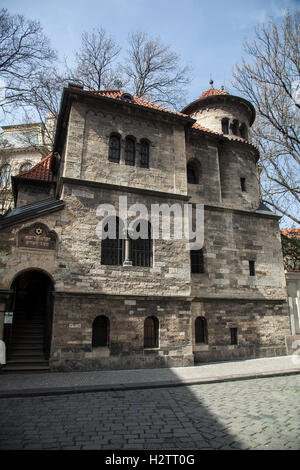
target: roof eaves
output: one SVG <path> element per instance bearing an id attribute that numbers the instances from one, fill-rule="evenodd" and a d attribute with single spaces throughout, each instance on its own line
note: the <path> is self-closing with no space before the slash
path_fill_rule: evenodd
<path id="1" fill-rule="evenodd" d="M 26 221 L 35 218 L 60 210 L 64 208 L 65 204 L 63 200 L 58 200 L 54 198 L 50 198 L 45 200 L 34 203 L 14 209 L 3 215 L 0 219 L 0 230 Z"/>

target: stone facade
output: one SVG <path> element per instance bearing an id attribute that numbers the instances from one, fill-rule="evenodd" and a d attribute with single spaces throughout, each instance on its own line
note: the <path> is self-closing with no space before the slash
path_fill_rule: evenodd
<path id="1" fill-rule="evenodd" d="M 194 105 L 192 113 L 173 113 L 146 102 L 123 100 L 121 94 L 94 94 L 72 87 L 64 90 L 53 151 L 55 162 L 51 167 L 56 185 L 55 196 L 44 187 L 18 184 L 18 212 L 0 220 L 1 272 L 0 294 L 8 309 L 16 295 L 16 281 L 23 272 L 45 272 L 51 281 L 51 349 L 49 359 L 51 370 L 86 370 L 115 368 L 185 366 L 201 362 L 286 354 L 284 338 L 290 334 L 285 281 L 277 216 L 260 205 L 257 172 L 258 151 L 242 137 L 226 136 L 210 122 L 220 118 L 230 108 L 230 115 L 243 120 L 249 130 L 253 120 L 252 108 L 234 97 L 222 95 L 218 112 L 216 95 L 213 108 L 208 104 L 206 110 L 207 121 L 199 120 Z M 186 249 L 188 237 L 176 238 L 171 230 L 171 239 L 156 238 L 152 242 L 152 261 L 148 267 L 129 263 L 110 265 L 102 263 L 102 244 L 97 231 L 100 218 L 97 209 L 102 204 L 109 204 L 116 208 L 116 215 L 122 217 L 118 204 L 126 199 L 127 207 L 142 203 L 150 214 L 153 205 L 165 204 L 183 212 L 184 204 L 190 204 L 194 215 L 198 203 L 204 207 L 203 272 L 191 273 L 190 251 Z M 18 232 L 36 222 L 56 233 L 58 241 L 54 250 L 18 245 Z M 93 348 L 93 322 L 98 317 L 106 318 L 109 328 L 107 344 Z M 155 318 L 157 329 L 157 343 L 148 348 L 144 345 L 145 319 Z M 120 138 L 120 162 L 116 163 L 108 160 L 110 138 L 113 132 Z M 135 165 L 127 165 L 125 160 L 127 136 L 134 138 L 136 148 Z M 149 168 L 140 166 L 139 149 L 144 138 L 149 142 Z M 195 323 L 200 316 L 208 329 L 203 341 L 196 340 Z M 198 169 L 198 182 L 193 184 L 187 182 L 187 166 L 191 160 Z M 49 200 L 48 210 L 42 209 L 39 203 Z M 22 211 L 22 201 L 26 202 L 31 212 Z M 249 273 L 249 262 L 254 263 L 255 273 Z M 176 221 L 176 215 L 171 213 L 171 229 Z M 55 205 L 55 200 L 64 201 L 64 207 Z M 247 185 L 241 189 L 241 177 Z"/>

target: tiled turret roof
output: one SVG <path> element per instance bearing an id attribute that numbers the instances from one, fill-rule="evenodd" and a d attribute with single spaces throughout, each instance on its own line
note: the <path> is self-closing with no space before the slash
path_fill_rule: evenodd
<path id="1" fill-rule="evenodd" d="M 52 152 L 51 152 L 38 163 L 30 169 L 22 172 L 17 175 L 19 179 L 20 178 L 32 179 L 51 182 L 53 177 L 51 169 Z"/>

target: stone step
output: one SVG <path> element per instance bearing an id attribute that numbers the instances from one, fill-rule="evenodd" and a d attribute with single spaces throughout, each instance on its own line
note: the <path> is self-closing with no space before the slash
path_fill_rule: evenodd
<path id="1" fill-rule="evenodd" d="M 22 358 L 8 358 L 6 362 L 10 365 L 29 364 L 41 365 L 43 366 L 48 365 L 48 362 L 44 357 L 40 358 L 33 359 L 29 357 L 24 357 Z"/>
<path id="2" fill-rule="evenodd" d="M 1 373 L 14 373 L 21 372 L 19 373 L 30 372 L 48 372 L 50 369 L 48 363 L 47 364 L 47 365 L 36 364 L 32 363 L 34 364 L 5 364 L 1 370 Z"/>

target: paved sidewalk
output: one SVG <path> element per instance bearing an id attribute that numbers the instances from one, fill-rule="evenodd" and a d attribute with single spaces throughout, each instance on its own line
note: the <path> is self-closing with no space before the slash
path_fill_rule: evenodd
<path id="1" fill-rule="evenodd" d="M 115 390 L 128 390 L 165 387 L 219 382 L 285 375 L 300 374 L 300 358 L 296 356 L 283 356 L 279 357 L 265 358 L 226 362 L 210 363 L 189 367 L 182 367 L 151 369 L 118 370 L 108 371 L 74 372 L 21 373 L 0 373 L 0 398 L 7 397 L 15 397 L 65 394 Z"/>

